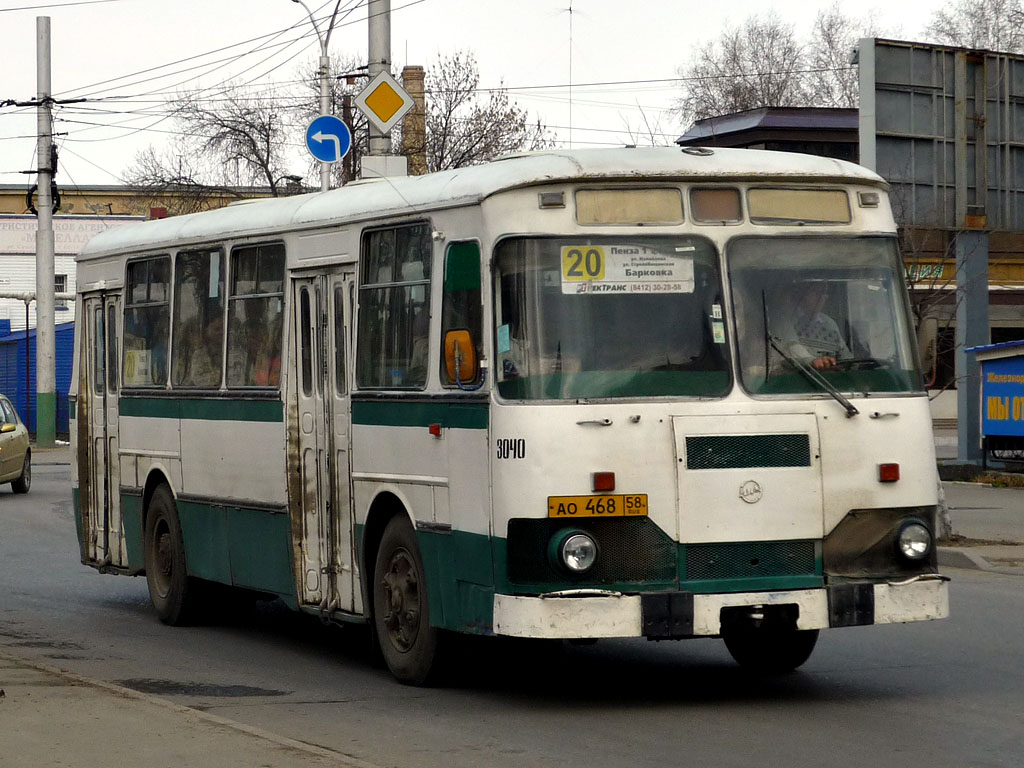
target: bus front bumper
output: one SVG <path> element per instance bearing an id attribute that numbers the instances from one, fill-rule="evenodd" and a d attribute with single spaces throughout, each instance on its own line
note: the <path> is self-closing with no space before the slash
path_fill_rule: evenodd
<path id="1" fill-rule="evenodd" d="M 945 577 L 928 575 L 903 582 L 839 584 L 817 589 L 737 593 L 699 594 L 680 592 L 628 595 L 601 591 L 556 593 L 538 597 L 495 594 L 493 628 L 496 635 L 538 638 L 588 638 L 643 637 L 662 639 L 721 635 L 723 610 L 739 608 L 780 608 L 796 613 L 796 628 L 800 630 L 932 620 L 947 617 L 949 613 L 948 587 Z"/>

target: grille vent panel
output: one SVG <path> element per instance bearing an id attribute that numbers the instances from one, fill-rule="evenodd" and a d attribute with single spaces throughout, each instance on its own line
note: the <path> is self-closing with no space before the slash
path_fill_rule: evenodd
<path id="1" fill-rule="evenodd" d="M 808 434 L 769 434 L 765 435 L 732 435 L 686 436 L 686 467 L 693 470 L 712 469 L 798 467 L 811 467 L 810 439 Z"/>
<path id="2" fill-rule="evenodd" d="M 686 578 L 691 581 L 817 574 L 817 561 L 814 541 L 802 541 L 697 544 L 685 546 L 686 568 Z"/>

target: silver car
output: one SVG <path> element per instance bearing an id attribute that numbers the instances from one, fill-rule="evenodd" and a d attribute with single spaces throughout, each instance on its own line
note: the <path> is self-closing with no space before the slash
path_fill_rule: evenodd
<path id="1" fill-rule="evenodd" d="M 28 493 L 31 483 L 31 456 L 29 432 L 18 416 L 12 404 L 6 396 L 0 395 L 0 484 L 10 482 L 14 493 Z"/>

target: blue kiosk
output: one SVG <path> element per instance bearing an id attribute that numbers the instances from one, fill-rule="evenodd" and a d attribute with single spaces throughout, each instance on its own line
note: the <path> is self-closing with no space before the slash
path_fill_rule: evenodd
<path id="1" fill-rule="evenodd" d="M 988 456 L 1003 461 L 1024 461 L 1024 340 L 968 348 L 967 352 L 974 353 L 981 366 L 982 386 L 981 404 L 983 466 L 987 467 Z"/>

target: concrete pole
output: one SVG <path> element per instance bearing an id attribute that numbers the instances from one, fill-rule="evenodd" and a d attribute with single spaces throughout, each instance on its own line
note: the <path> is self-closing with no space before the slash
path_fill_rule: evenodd
<path id="1" fill-rule="evenodd" d="M 55 266 L 51 187 L 55 170 L 51 165 L 53 156 L 52 149 L 50 28 L 50 17 L 37 17 L 37 110 L 38 140 L 37 155 L 38 215 L 36 239 L 36 374 L 37 396 L 36 421 L 36 443 L 38 447 L 52 447 L 55 443 L 56 416 L 54 270 Z"/>
<path id="2" fill-rule="evenodd" d="M 961 231 L 956 234 L 955 248 L 957 267 L 955 350 L 955 366 L 957 385 L 958 446 L 957 457 L 959 462 L 981 464 L 981 369 L 975 355 L 965 352 L 968 347 L 987 345 L 989 341 L 988 295 L 989 291 L 988 276 L 989 236 L 985 231 Z"/>
<path id="3" fill-rule="evenodd" d="M 368 6 L 368 25 L 369 29 L 368 46 L 368 72 L 370 81 L 382 71 L 390 72 L 391 54 L 390 0 L 370 0 Z M 369 156 L 385 156 L 391 153 L 390 137 L 369 124 Z"/>
<path id="4" fill-rule="evenodd" d="M 329 57 L 327 51 L 327 38 L 321 38 L 320 77 L 320 116 L 330 115 Z M 327 191 L 330 187 L 330 164 L 321 160 L 320 169 L 321 191 Z"/>

